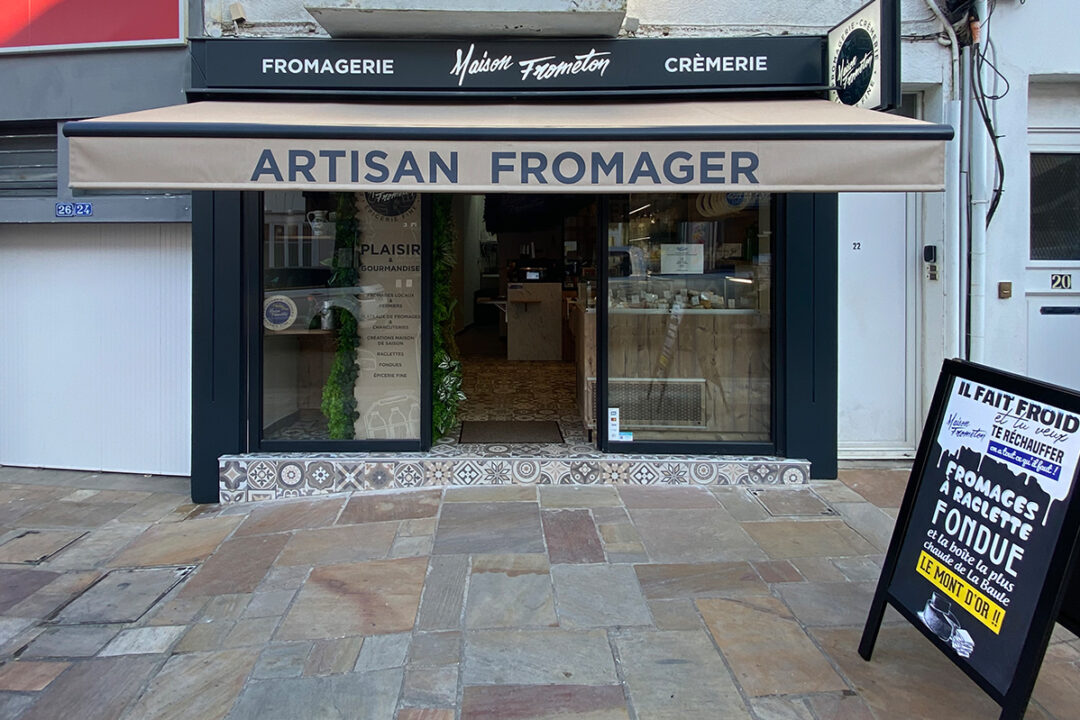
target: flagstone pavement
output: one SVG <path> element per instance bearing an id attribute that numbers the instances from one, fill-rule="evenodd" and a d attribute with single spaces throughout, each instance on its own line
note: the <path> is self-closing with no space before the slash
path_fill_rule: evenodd
<path id="1" fill-rule="evenodd" d="M 389 720 L 754 718 L 768 720 L 995 718 L 998 708 L 927 641 L 890 611 L 872 663 L 858 658 L 856 647 L 906 478 L 905 470 L 877 466 L 844 468 L 839 479 L 801 488 L 549 486 L 456 487 L 223 506 L 189 505 L 183 479 L 0 468 L 0 719 L 355 718 Z M 1080 707 L 1080 640 L 1058 627 L 1026 717 L 1074 719 Z"/>

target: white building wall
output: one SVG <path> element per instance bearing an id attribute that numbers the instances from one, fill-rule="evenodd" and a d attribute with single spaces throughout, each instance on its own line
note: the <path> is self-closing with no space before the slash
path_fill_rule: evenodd
<path id="1" fill-rule="evenodd" d="M 991 59 L 1009 82 L 1009 93 L 992 105 L 1007 173 L 1000 205 L 987 233 L 985 312 L 988 319 L 984 363 L 1024 374 L 1029 373 L 1028 341 L 1029 323 L 1027 296 L 1042 290 L 1045 273 L 1029 273 L 1030 207 L 1029 124 L 1062 123 L 1075 151 L 1080 153 L 1080 119 L 1073 101 L 1080 87 L 1080 42 L 1060 23 L 1075 14 L 1075 0 L 1042 0 L 1036 3 L 1000 0 L 990 21 Z M 1013 282 L 1012 298 L 1000 299 L 997 295 L 998 282 Z M 1078 327 L 1073 331 L 1080 334 L 1080 317 L 1073 316 Z"/>

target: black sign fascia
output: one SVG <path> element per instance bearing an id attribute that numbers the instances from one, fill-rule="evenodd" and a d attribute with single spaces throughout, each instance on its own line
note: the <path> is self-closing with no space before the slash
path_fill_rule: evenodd
<path id="1" fill-rule="evenodd" d="M 259 93 L 322 93 L 379 96 L 489 96 L 504 95 L 569 96 L 583 93 L 615 95 L 744 92 L 823 92 L 827 86 L 824 62 L 825 37 L 782 37 L 736 38 L 576 39 L 348 40 L 306 39 L 192 39 L 192 94 L 200 95 Z"/>
<path id="2" fill-rule="evenodd" d="M 1022 719 L 1056 621 L 1076 630 L 1080 584 L 1074 571 L 1080 554 L 1080 501 L 1075 490 L 1080 479 L 1080 393 L 972 363 L 950 360 L 943 366 L 859 648 L 860 656 L 870 661 L 887 604 L 895 608 L 1002 707 L 1001 720 Z M 1032 470 L 1017 472 L 1017 463 Z"/>

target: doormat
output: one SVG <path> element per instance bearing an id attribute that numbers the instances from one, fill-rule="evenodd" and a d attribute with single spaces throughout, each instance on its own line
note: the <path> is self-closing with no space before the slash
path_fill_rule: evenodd
<path id="1" fill-rule="evenodd" d="M 563 443 L 563 437 L 556 421 L 463 421 L 459 442 L 463 443 Z"/>

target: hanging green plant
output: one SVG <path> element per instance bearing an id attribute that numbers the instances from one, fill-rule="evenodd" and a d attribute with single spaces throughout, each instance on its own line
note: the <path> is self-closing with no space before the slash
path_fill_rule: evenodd
<path id="1" fill-rule="evenodd" d="M 432 417 L 433 440 L 437 440 L 449 432 L 457 424 L 459 404 L 467 398 L 462 391 L 462 372 L 454 332 L 454 300 L 451 285 L 452 270 L 455 263 L 452 200 L 447 194 L 434 197 L 432 240 L 433 238 L 433 288 L 432 396 L 433 400 Z"/>
<path id="2" fill-rule="evenodd" d="M 331 311 L 334 317 L 336 329 L 335 354 L 327 380 L 322 392 L 321 410 L 328 420 L 329 438 L 334 439 L 355 439 L 355 422 L 359 417 L 355 394 L 355 386 L 359 371 L 356 358 L 359 341 L 357 319 L 347 310 L 335 306 Z M 350 192 L 337 193 L 337 218 L 335 228 L 335 244 L 331 264 L 332 270 L 329 287 L 354 287 L 358 280 L 358 272 L 353 261 L 355 244 L 358 236 L 357 208 L 355 194 Z"/>

